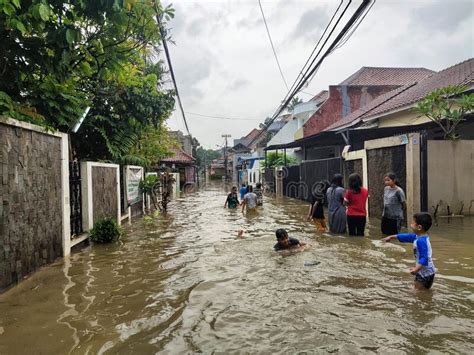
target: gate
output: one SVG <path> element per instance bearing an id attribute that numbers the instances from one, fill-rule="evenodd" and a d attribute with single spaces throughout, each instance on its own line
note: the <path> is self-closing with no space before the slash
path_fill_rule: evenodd
<path id="1" fill-rule="evenodd" d="M 300 176 L 301 185 L 307 186 L 308 194 L 299 197 L 305 200 L 310 200 L 310 193 L 315 183 L 326 180 L 331 181 L 334 174 L 338 173 L 342 173 L 342 158 L 338 157 L 336 158 L 323 159 L 312 161 L 308 161 L 301 163 L 300 167 L 301 169 L 301 178 Z"/>
<path id="2" fill-rule="evenodd" d="M 301 196 L 305 196 L 305 188 L 304 184 L 300 184 L 300 165 L 295 166 L 283 167 L 283 195 L 288 197 L 295 198 L 300 198 Z"/>
<path id="3" fill-rule="evenodd" d="M 80 235 L 83 231 L 82 220 L 82 205 L 81 188 L 81 184 L 80 163 L 77 161 L 73 161 L 69 163 L 69 177 L 70 199 L 70 226 L 71 236 L 76 236 Z"/>
<path id="4" fill-rule="evenodd" d="M 274 168 L 266 168 L 264 171 L 264 185 L 265 191 L 271 193 L 275 193 L 275 172 Z"/>

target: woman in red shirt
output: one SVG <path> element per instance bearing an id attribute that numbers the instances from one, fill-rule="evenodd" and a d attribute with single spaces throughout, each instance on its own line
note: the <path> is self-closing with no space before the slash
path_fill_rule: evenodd
<path id="1" fill-rule="evenodd" d="M 364 236 L 366 221 L 366 204 L 369 193 L 367 189 L 362 186 L 362 180 L 360 176 L 354 173 L 349 176 L 348 184 L 349 188 L 346 192 L 344 200 L 347 207 L 347 218 L 349 233 L 352 236 Z"/>

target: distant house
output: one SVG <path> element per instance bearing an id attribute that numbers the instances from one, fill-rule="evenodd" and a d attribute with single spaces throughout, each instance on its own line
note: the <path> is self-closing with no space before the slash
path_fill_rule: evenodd
<path id="1" fill-rule="evenodd" d="M 297 104 L 293 109 L 292 114 L 288 117 L 285 125 L 271 138 L 267 144 L 269 146 L 289 143 L 295 141 L 297 132 L 301 131 L 301 139 L 302 135 L 302 127 L 326 100 L 328 96 L 328 91 L 322 91 L 307 102 Z M 287 153 L 288 155 L 297 157 L 301 160 L 302 158 L 301 153 L 301 149 L 290 149 Z"/>
<path id="2" fill-rule="evenodd" d="M 196 184 L 196 159 L 179 147 L 172 149 L 173 155 L 169 157 L 162 159 L 160 163 L 161 167 L 167 168 L 173 172 L 179 173 L 180 179 L 179 184 L 181 189 L 188 184 Z"/>

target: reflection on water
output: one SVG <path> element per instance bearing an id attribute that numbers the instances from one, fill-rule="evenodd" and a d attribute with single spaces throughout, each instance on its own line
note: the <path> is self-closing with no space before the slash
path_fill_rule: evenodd
<path id="1" fill-rule="evenodd" d="M 155 221 L 139 221 L 128 228 L 128 234 L 119 245 L 89 247 L 65 260 L 44 268 L 19 285 L 0 297 L 0 354 L 42 353 L 46 354 L 129 353 L 250 352 L 335 352 L 348 353 L 373 352 L 407 352 L 411 353 L 442 352 L 469 353 L 474 345 L 472 334 L 474 327 L 474 243 L 472 239 L 474 219 L 443 220 L 433 228 L 431 240 L 438 274 L 432 291 L 415 294 L 411 289 L 412 277 L 407 271 L 413 263 L 411 245 L 381 244 L 377 228 L 370 229 L 368 238 L 319 236 L 312 224 L 305 221 L 308 206 L 297 200 L 267 198 L 264 207 L 256 214 L 243 216 L 239 210 L 226 210 L 222 208 L 226 194 L 210 189 L 176 201 L 170 205 L 170 214 Z M 284 255 L 273 252 L 274 232 L 279 227 L 287 228 L 291 235 L 311 243 L 313 247 L 303 252 Z M 236 239 L 239 229 L 246 230 L 245 239 Z"/>

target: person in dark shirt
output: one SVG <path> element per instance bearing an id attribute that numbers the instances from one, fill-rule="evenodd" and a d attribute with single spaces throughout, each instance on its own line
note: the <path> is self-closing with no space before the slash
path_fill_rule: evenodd
<path id="1" fill-rule="evenodd" d="M 304 242 L 300 242 L 298 239 L 289 237 L 287 231 L 284 229 L 278 229 L 276 232 L 276 237 L 278 242 L 274 245 L 274 250 L 276 251 L 287 250 L 295 248 L 300 246 L 304 246 L 305 244 Z"/>
<path id="2" fill-rule="evenodd" d="M 224 208 L 228 207 L 230 209 L 236 209 L 239 204 L 239 202 L 237 192 L 237 188 L 238 187 L 234 186 L 231 191 L 227 197 L 224 207 Z"/>
<path id="3" fill-rule="evenodd" d="M 327 228 L 325 220 L 323 204 L 325 203 L 323 197 L 311 195 L 311 202 L 307 218 L 309 220 L 313 220 L 316 227 L 319 232 L 326 232 Z"/>

